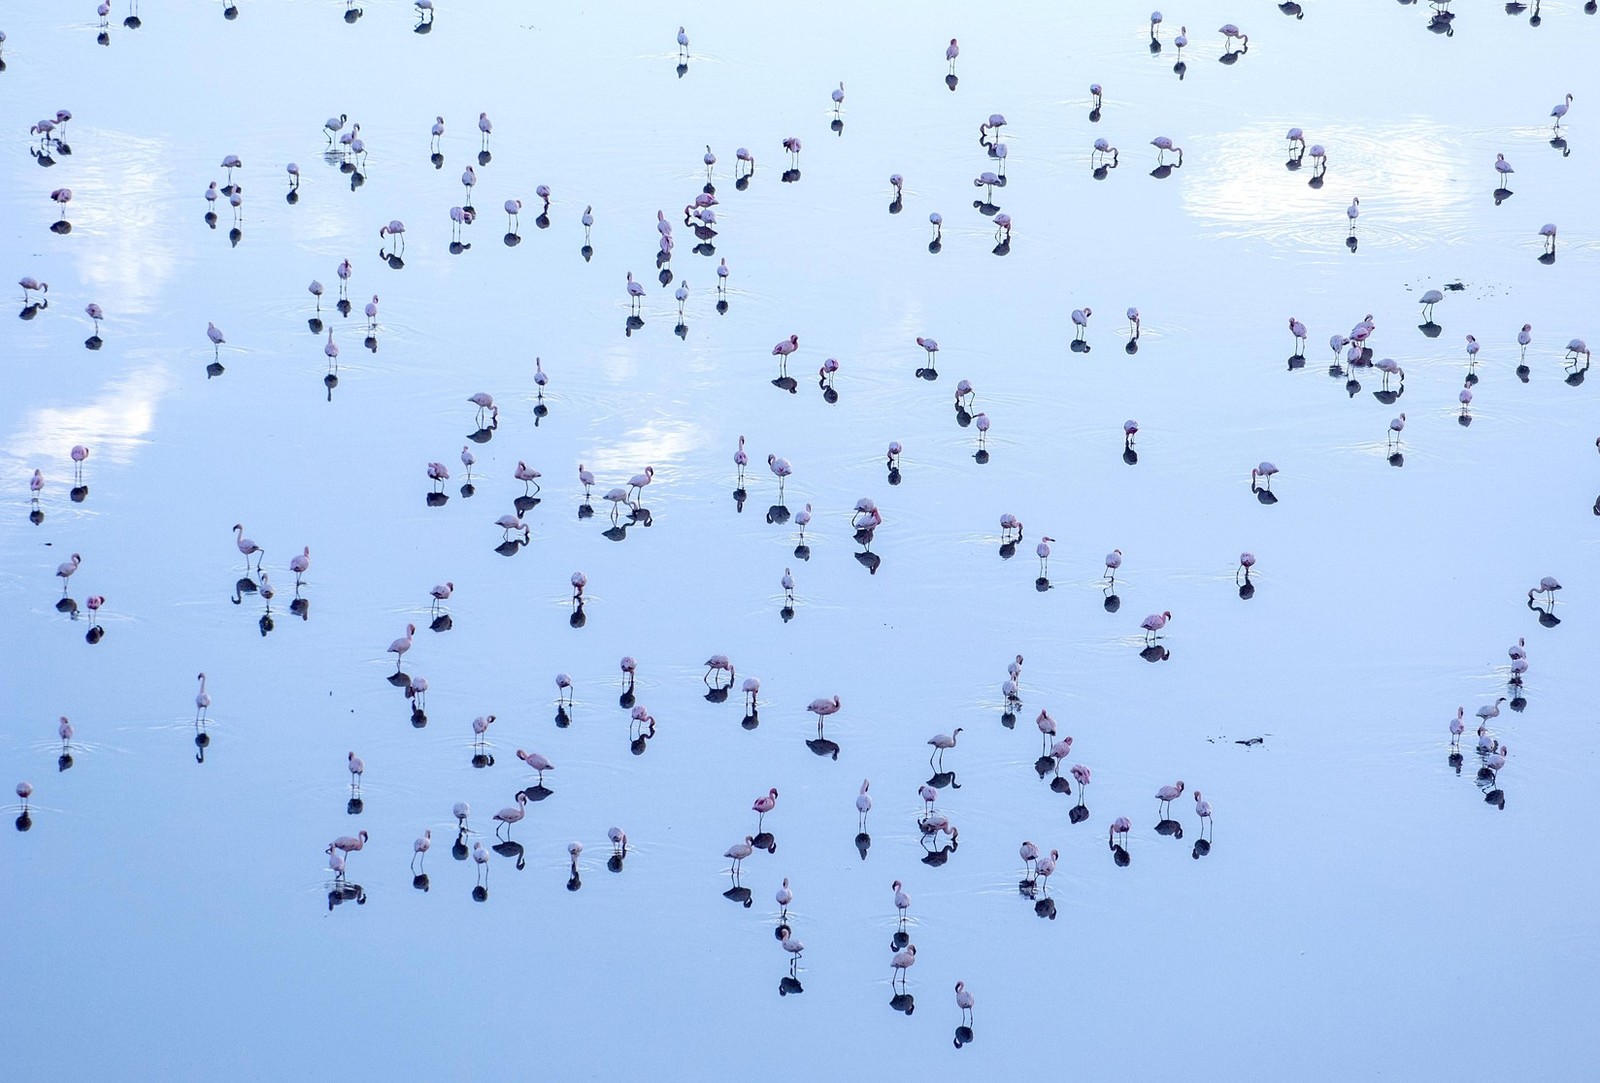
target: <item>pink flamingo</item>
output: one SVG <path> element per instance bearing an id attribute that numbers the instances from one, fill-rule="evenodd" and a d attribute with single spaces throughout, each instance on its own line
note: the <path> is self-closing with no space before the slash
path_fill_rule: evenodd
<path id="1" fill-rule="evenodd" d="M 1170 620 L 1172 616 L 1169 610 L 1164 612 L 1148 615 L 1141 623 L 1140 627 L 1145 631 L 1147 644 L 1152 642 L 1156 638 L 1160 638 L 1158 634 Z"/>
<path id="2" fill-rule="evenodd" d="M 397 667 L 396 672 L 400 671 L 402 656 L 411 649 L 415 632 L 415 624 L 408 624 L 405 635 L 393 641 L 387 649 L 386 653 L 395 653 L 397 657 Z"/>
<path id="3" fill-rule="evenodd" d="M 757 798 L 752 805 L 752 809 L 758 812 L 758 833 L 760 833 L 765 814 L 771 811 L 775 806 L 779 791 L 775 788 L 769 788 L 768 793 Z"/>
<path id="4" fill-rule="evenodd" d="M 1057 540 L 1052 537 L 1043 536 L 1036 547 L 1036 552 L 1040 560 L 1039 578 L 1045 578 L 1048 567 L 1048 560 L 1051 553 L 1051 544 Z"/>
<path id="5" fill-rule="evenodd" d="M 1179 780 L 1173 785 L 1164 785 L 1160 787 L 1155 795 L 1158 799 L 1158 817 L 1162 807 L 1165 805 L 1168 815 L 1170 815 L 1170 802 L 1182 794 L 1185 788 L 1183 780 Z"/>

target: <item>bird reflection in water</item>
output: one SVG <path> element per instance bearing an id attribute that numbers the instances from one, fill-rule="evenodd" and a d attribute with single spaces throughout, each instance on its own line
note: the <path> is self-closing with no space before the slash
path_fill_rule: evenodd
<path id="1" fill-rule="evenodd" d="M 640 756 L 646 751 L 649 741 L 655 737 L 656 733 L 655 719 L 646 714 L 643 721 L 647 726 L 630 739 L 630 752 L 636 756 Z M 634 712 L 636 725 L 640 720 L 636 717 L 642 709 L 635 707 Z"/>
<path id="2" fill-rule="evenodd" d="M 356 883 L 336 880 L 329 888 L 327 893 L 328 907 L 330 913 L 334 907 L 350 901 L 363 905 L 367 902 L 366 894 L 362 885 Z"/>
<path id="3" fill-rule="evenodd" d="M 959 833 L 956 826 L 945 823 L 934 831 L 924 833 L 920 841 L 924 852 L 921 862 L 930 867 L 939 867 L 944 865 L 958 848 L 959 840 Z M 938 846 L 938 838 L 941 833 L 948 835 L 948 842 L 942 846 Z"/>
<path id="4" fill-rule="evenodd" d="M 521 871 L 526 868 L 525 849 L 523 845 L 513 840 L 502 840 L 490 847 L 494 853 L 502 857 L 513 860 L 516 870 Z"/>

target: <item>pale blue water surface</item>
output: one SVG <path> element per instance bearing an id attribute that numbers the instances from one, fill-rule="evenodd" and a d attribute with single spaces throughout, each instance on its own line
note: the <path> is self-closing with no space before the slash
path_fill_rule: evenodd
<path id="1" fill-rule="evenodd" d="M 1168 11 L 1154 55 L 1144 11 L 1127 5 L 795 4 L 570 7 L 442 0 L 430 34 L 400 0 L 368 0 L 353 22 L 337 0 L 175 2 L 114 0 L 105 46 L 88 2 L 12 6 L 2 17 L 0 269 L 49 282 L 48 307 L 0 323 L 0 600 L 5 616 L 0 781 L 34 783 L 30 830 L 0 833 L 5 1058 L 16 1078 L 571 1077 L 886 1077 L 1068 1070 L 1087 1078 L 1585 1078 L 1595 1052 L 1594 765 L 1599 464 L 1594 386 L 1562 361 L 1569 337 L 1597 337 L 1597 20 L 1571 1 L 1519 13 L 1460 2 L 1451 35 L 1430 32 L 1428 5 L 1193 3 Z M 1522 636 L 1531 662 L 1519 703 L 1491 724 L 1512 754 L 1495 782 L 1449 762 L 1447 719 L 1508 694 L 1507 646 Z M 452 859 L 453 802 L 472 803 L 470 846 L 531 779 L 518 747 L 557 765 L 478 901 L 472 862 Z M 917 824 L 930 736 L 963 726 L 939 807 L 960 829 L 958 850 L 930 866 Z M 1095 773 L 1082 823 L 1034 769 L 1041 706 Z M 1380 373 L 1330 376 L 1327 340 L 1371 312 L 1374 352 L 1405 367 L 1404 395 L 1383 397 Z M 1008 254 L 979 209 L 980 121 L 1006 114 Z M 717 652 L 762 681 L 759 726 L 744 729 L 738 695 L 707 703 L 701 661 Z M 545 474 L 526 547 L 497 553 L 521 459 Z M 447 248 L 481 110 L 495 123 L 463 251 Z M 773 786 L 781 796 L 734 902 L 723 851 L 755 828 L 750 801 Z M 910 1004 L 889 983 L 895 878 L 912 894 Z M 348 864 L 363 901 L 330 907 L 327 840 L 364 828 L 371 840 Z M 633 755 L 616 660 L 633 654 L 657 735 Z M 650 464 L 649 516 L 613 536 L 604 492 Z M 707 257 L 677 211 L 701 190 L 712 145 L 719 232 Z M 502 405 L 465 497 L 459 460 L 480 390 Z M 432 684 L 418 729 L 383 647 L 419 623 L 405 671 Z M 325 153 L 324 117 L 360 121 L 362 184 Z M 234 522 L 265 548 L 274 601 L 242 591 Z M 242 210 L 208 228 L 203 191 L 237 153 Z M 791 459 L 787 514 L 812 505 L 808 560 L 781 514 L 767 454 Z M 1019 893 L 1023 838 L 1062 855 L 1047 892 Z M 1285 165 L 1290 125 L 1329 152 L 1323 187 Z M 792 988 L 772 893 L 786 876 L 803 953 Z M 963 377 L 992 422 L 986 463 L 951 402 Z M 812 698 L 838 694 L 837 758 L 813 751 Z M 883 508 L 870 572 L 848 526 L 859 496 Z M 27 128 L 63 107 L 75 114 L 47 169 Z M 333 389 L 306 284 L 316 277 L 341 355 Z M 1181 839 L 1157 833 L 1154 791 L 1182 777 Z M 1562 579 L 1556 626 L 1542 626 L 1523 593 L 1544 574 Z M 1459 422 L 1467 333 L 1483 343 L 1469 426 Z M 1000 685 L 1014 655 L 1026 656 L 1014 730 L 1003 725 Z M 773 343 L 796 334 L 795 394 L 774 387 Z M 59 610 L 55 567 L 76 551 L 78 620 Z M 1169 610 L 1165 661 L 1147 662 L 1139 620 Z M 655 267 L 657 209 L 677 223 L 669 286 Z M 972 1041 L 956 1049 L 956 979 L 977 995 Z M 200 763 L 191 703 L 201 669 L 214 699 Z M 379 226 L 407 223 L 403 270 L 379 259 Z M 429 631 L 429 587 L 450 580 L 452 629 Z M 1113 863 L 1105 831 L 1118 814 L 1133 819 L 1127 868 Z M 1215 806 L 1213 848 L 1196 852 L 1195 788 Z M 871 778 L 870 849 L 858 852 L 854 795 Z M 361 813 L 347 812 L 349 750 L 366 759 Z M 1155 180 L 1157 134 L 1185 147 L 1183 166 Z M 422 891 L 406 865 L 423 828 L 435 835 Z M 428 506 L 428 461 L 452 466 L 447 503 Z M 1276 462 L 1275 505 L 1251 494 L 1250 467 Z M 1015 556 L 997 555 L 1002 512 L 1027 524 Z M 1248 53 L 1219 64 L 1225 21 L 1250 33 Z M 84 500 L 70 499 L 73 444 L 90 446 Z M 940 340 L 937 380 L 918 379 L 920 334 Z M 579 461 L 599 476 L 593 518 L 580 518 Z M 471 719 L 491 712 L 487 766 L 474 766 Z M 628 326 L 627 271 L 647 285 L 641 326 Z M 576 684 L 569 726 L 554 724 L 559 671 Z M 1100 562 L 1116 546 L 1126 560 L 1108 608 Z M 568 580 L 588 574 L 583 627 L 572 627 Z M 1291 365 L 1290 315 L 1311 328 L 1303 368 Z M 1088 306 L 1088 352 L 1071 350 L 1070 309 Z M 520 243 L 507 246 L 502 201 L 523 199 Z M 743 434 L 752 460 L 741 505 L 731 455 Z M 612 824 L 631 836 L 622 871 L 606 868 Z M 1100 135 L 1122 152 L 1101 180 L 1089 156 Z M 828 356 L 841 363 L 831 404 L 812 375 Z M 1511 196 L 1495 202 L 1494 154 L 1512 161 Z M 1247 601 L 1234 580 L 1241 550 L 1259 558 Z M 88 301 L 104 307 L 100 350 L 86 350 Z M 799 180 L 783 182 L 788 135 L 803 139 Z M 287 560 L 306 545 L 313 562 L 297 597 Z M 730 172 L 739 145 L 758 160 L 745 191 Z M 1560 224 L 1556 262 L 1540 264 L 1542 224 Z M 353 315 L 331 309 L 347 257 Z M 1545 114 L 1573 93 L 1562 145 Z M 1419 295 L 1451 284 L 1427 330 Z M 885 476 L 887 442 L 905 445 L 898 485 Z M 427 143 L 435 114 L 448 122 L 437 169 Z M 1137 353 L 1126 353 L 1128 305 L 1144 317 Z M 798 581 L 793 619 L 782 617 L 784 568 Z M 905 175 L 903 211 L 890 215 L 889 174 Z M 1141 425 L 1131 466 L 1121 443 L 1127 418 Z M 1032 549 L 1057 538 L 1044 585 Z M 77 730 L 63 770 L 56 717 Z M 93 646 L 85 600 L 106 596 Z M 214 379 L 208 320 L 226 333 Z M 361 306 L 381 297 L 372 350 Z M 51 233 L 62 185 L 71 233 Z M 1384 437 L 1407 414 L 1398 464 Z M 35 525 L 26 482 L 47 478 Z M 961 39 L 953 93 L 942 50 Z M 733 271 L 719 314 L 713 266 Z M 1534 325 L 1521 381 L 1516 331 Z M 534 357 L 551 377 L 537 415 Z M 586 845 L 569 891 L 568 841 Z M 672 290 L 690 284 L 681 333 Z"/>

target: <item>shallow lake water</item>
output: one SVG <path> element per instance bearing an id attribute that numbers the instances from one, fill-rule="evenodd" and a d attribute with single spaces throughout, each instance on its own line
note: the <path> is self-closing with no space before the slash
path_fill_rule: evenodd
<path id="1" fill-rule="evenodd" d="M 510 1075 L 899 1074 L 1073 1068 L 1093 1079 L 1190 1070 L 1206 1076 L 1579 1078 L 1592 1055 L 1597 877 L 1587 803 L 1595 753 L 1600 455 L 1593 383 L 1562 348 L 1591 335 L 1600 258 L 1593 17 L 1582 3 L 1465 5 L 1444 25 L 1426 3 L 1189 4 L 1152 29 L 1131 6 L 810 5 L 596 10 L 443 0 L 428 33 L 401 0 L 112 4 L 104 31 L 91 5 L 17 7 L 3 17 L 0 266 L 48 283 L 47 302 L 0 321 L 0 600 L 5 616 L 0 774 L 10 806 L 0 844 L 8 1062 L 28 1078 Z M 921 829 L 932 737 L 963 729 L 933 783 L 958 841 Z M 1372 313 L 1371 351 L 1406 377 L 1335 361 L 1327 342 Z M 1496 777 L 1473 749 L 1476 710 L 1506 696 L 1489 734 L 1510 750 Z M 1033 720 L 1044 707 L 1074 744 L 1056 784 Z M 479 870 L 470 849 L 499 843 L 491 816 L 533 786 L 526 816 Z M 973 177 L 999 168 L 978 128 L 1000 112 L 1006 179 L 987 204 Z M 710 144 L 717 232 L 699 238 L 679 210 L 705 188 Z M 656 730 L 640 741 L 620 700 L 625 654 Z M 417 625 L 403 673 L 429 682 L 421 718 L 384 646 Z M 757 830 L 753 799 L 780 791 L 737 881 L 723 852 Z M 600 498 L 649 465 L 655 473 L 632 515 Z M 329 150 L 328 115 L 360 123 L 364 157 Z M 1061 855 L 1047 885 L 1024 879 L 1022 840 Z M 323 848 L 363 829 L 370 838 L 336 881 Z M 235 153 L 241 207 L 203 199 Z M 235 545 L 234 523 L 262 547 L 272 600 Z M 1326 175 L 1288 149 L 1290 126 L 1327 149 Z M 708 695 L 704 659 L 732 658 L 732 694 Z M 883 511 L 868 548 L 850 526 L 859 497 Z M 450 246 L 468 164 L 478 216 Z M 64 148 L 28 128 L 65 107 Z M 675 224 L 671 261 L 657 262 L 656 211 Z M 528 544 L 510 545 L 496 518 L 523 511 Z M 499 425 L 480 432 L 470 394 L 496 400 Z M 1564 585 L 1542 612 L 1525 593 L 1545 575 Z M 906 937 L 919 951 L 902 985 L 889 962 Z M 1021 653 L 1020 704 L 1007 711 L 1001 685 Z M 536 503 L 512 475 L 519 460 L 543 473 Z M 1446 724 L 1461 705 L 1470 723 L 1456 762 Z M 1182 166 L 1160 170 L 1156 135 L 1183 147 Z M 952 989 L 961 979 L 977 998 L 968 1033 Z M 838 695 L 821 740 L 807 703 Z M 1467 334 L 1482 343 L 1466 417 Z M 1262 459 L 1280 467 L 1267 498 L 1250 481 Z M 199 671 L 212 699 L 203 733 L 193 711 Z M 1523 637 L 1529 664 L 1517 685 L 1506 649 Z M 861 839 L 855 798 L 865 777 L 874 801 Z M 1025 523 L 1021 545 L 1002 548 L 1003 513 Z M 734 183 L 735 148 L 756 156 L 748 185 Z M 1120 148 L 1115 168 L 1094 169 L 1098 137 Z M 774 342 L 799 337 L 781 387 Z M 1221 63 L 1225 21 L 1251 36 Z M 538 787 L 518 748 L 554 761 Z M 889 885 L 913 897 L 903 939 Z M 793 962 L 774 934 L 785 922 L 805 950 Z M 1106 838 L 1121 815 L 1133 825 L 1120 855 Z M 1186 780 L 1166 819 L 1155 790 Z M 378 230 L 405 222 L 402 260 Z M 792 463 L 782 497 L 766 456 Z M 408 864 L 426 827 L 425 882 Z M 753 720 L 738 686 L 762 680 Z M 429 588 L 455 585 L 436 622 Z M 430 499 L 429 461 L 453 475 Z M 1152 645 L 1140 620 L 1173 614 Z M 626 274 L 646 287 L 632 321 Z M 74 494 L 72 446 L 90 448 Z M 347 258 L 349 315 L 334 307 Z M 365 760 L 357 805 L 346 765 Z M 33 783 L 26 819 L 10 785 Z M 1077 345 L 1070 311 L 1093 309 Z"/>

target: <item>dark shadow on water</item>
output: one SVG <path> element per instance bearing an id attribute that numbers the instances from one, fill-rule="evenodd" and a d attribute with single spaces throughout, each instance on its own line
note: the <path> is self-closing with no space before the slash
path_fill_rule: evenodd
<path id="1" fill-rule="evenodd" d="M 826 738 L 814 738 L 806 741 L 806 745 L 816 756 L 830 758 L 835 761 L 839 758 L 840 745 Z"/>

